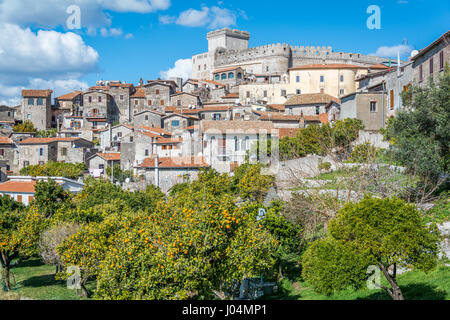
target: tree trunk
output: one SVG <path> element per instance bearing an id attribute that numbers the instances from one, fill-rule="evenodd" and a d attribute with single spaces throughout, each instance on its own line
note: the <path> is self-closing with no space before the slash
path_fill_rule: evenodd
<path id="1" fill-rule="evenodd" d="M 394 300 L 404 300 L 404 298 L 401 290 L 396 281 L 396 265 L 394 265 L 394 277 L 389 274 L 388 268 L 386 268 L 382 263 L 378 263 L 384 275 L 388 281 L 392 289 L 392 291 L 389 290 L 385 288 L 386 290 L 393 299 Z"/>
<path id="2" fill-rule="evenodd" d="M 281 281 L 284 277 L 283 278 L 282 265 L 280 260 L 279 265 L 278 280 L 279 281 Z"/>
<path id="3" fill-rule="evenodd" d="M 7 291 L 10 291 L 11 290 L 10 277 L 10 268 L 9 266 L 5 266 L 4 268 L 5 272 L 5 286 Z"/>
<path id="4" fill-rule="evenodd" d="M 85 277 L 85 278 L 81 280 L 80 285 L 81 292 L 80 294 L 77 288 L 77 295 L 82 296 L 80 297 L 88 298 L 89 295 L 87 290 L 85 286 L 86 283 L 88 279 L 88 277 Z"/>

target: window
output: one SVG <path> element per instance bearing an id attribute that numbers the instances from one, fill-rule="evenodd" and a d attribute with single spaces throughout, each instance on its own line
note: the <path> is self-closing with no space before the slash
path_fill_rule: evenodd
<path id="1" fill-rule="evenodd" d="M 22 202 L 22 195 L 18 195 L 17 198 L 17 202 Z"/>
<path id="2" fill-rule="evenodd" d="M 147 148 L 145 151 L 145 156 L 149 156 L 149 151 Z"/>
<path id="3" fill-rule="evenodd" d="M 28 202 L 30 203 L 33 202 L 34 198 L 33 196 L 29 196 L 28 198 Z"/>
<path id="4" fill-rule="evenodd" d="M 208 65 L 204 64 L 204 70 L 208 69 L 207 68 L 207 66 Z"/>
<path id="5" fill-rule="evenodd" d="M 33 98 L 29 98 L 28 101 L 28 105 L 34 105 L 34 99 Z"/>
<path id="6" fill-rule="evenodd" d="M 215 75 L 215 79 L 216 81 L 220 80 L 220 75 L 218 74 Z"/>
<path id="7" fill-rule="evenodd" d="M 340 82 L 344 82 L 344 75 L 340 75 Z"/>
<path id="8" fill-rule="evenodd" d="M 167 150 L 167 145 L 163 145 L 162 148 L 162 150 Z"/>
<path id="9" fill-rule="evenodd" d="M 429 63 L 430 75 L 433 74 L 434 70 L 434 59 L 432 58 L 431 57 Z"/>
<path id="10" fill-rule="evenodd" d="M 419 81 L 423 81 L 423 66 L 422 63 L 419 67 Z"/>
<path id="11" fill-rule="evenodd" d="M 265 90 L 264 93 L 264 97 L 266 98 L 268 94 L 267 95 L 267 90 Z"/>
<path id="12" fill-rule="evenodd" d="M 234 72 L 233 74 L 232 72 L 228 74 L 228 79 L 234 79 Z"/>
<path id="13" fill-rule="evenodd" d="M 134 103 L 136 105 L 138 105 L 138 100 L 135 100 Z"/>
<path id="14" fill-rule="evenodd" d="M 29 166 L 29 161 L 24 161 L 24 165 L 22 166 L 27 167 Z"/>
<path id="15" fill-rule="evenodd" d="M 239 151 L 239 141 L 237 137 L 234 137 L 235 150 L 236 152 Z"/>
<path id="16" fill-rule="evenodd" d="M 160 105 L 163 106 L 165 105 L 165 100 L 161 100 Z"/>
<path id="17" fill-rule="evenodd" d="M 148 115 L 145 116 L 145 121 L 148 121 L 149 119 Z"/>
<path id="18" fill-rule="evenodd" d="M 324 93 L 324 88 L 321 88 L 320 91 L 320 93 Z"/>
<path id="19" fill-rule="evenodd" d="M 181 100 L 177 100 L 177 106 L 181 106 Z"/>
<path id="20" fill-rule="evenodd" d="M 316 115 L 320 115 L 320 106 L 316 106 Z"/>
<path id="21" fill-rule="evenodd" d="M 4 149 L 0 149 L 0 156 L 4 156 Z"/>
<path id="22" fill-rule="evenodd" d="M 11 115 L 11 112 L 8 112 L 8 117 L 12 116 Z"/>
<path id="23" fill-rule="evenodd" d="M 249 98 L 250 98 L 250 93 L 248 90 L 246 93 L 246 97 Z"/>
<path id="24" fill-rule="evenodd" d="M 240 71 L 237 75 L 238 80 L 239 79 L 242 79 L 242 74 Z"/>
<path id="25" fill-rule="evenodd" d="M 299 83 L 300 83 L 300 76 L 296 76 L 296 82 Z"/>
<path id="26" fill-rule="evenodd" d="M 43 104 L 43 99 L 42 98 L 38 98 L 37 101 L 37 105 L 42 106 Z"/>
<path id="27" fill-rule="evenodd" d="M 440 70 L 441 72 L 444 68 L 444 53 L 442 50 L 439 55 L 439 62 Z"/>
<path id="28" fill-rule="evenodd" d="M 39 156 L 44 156 L 44 150 L 45 149 L 41 148 L 39 150 Z"/>
<path id="29" fill-rule="evenodd" d="M 370 104 L 370 112 L 377 112 L 377 102 L 375 101 L 371 101 Z"/>
<path id="30" fill-rule="evenodd" d="M 104 164 L 99 164 L 99 169 L 102 170 L 104 169 Z"/>
<path id="31" fill-rule="evenodd" d="M 173 145 L 170 145 L 168 146 L 169 150 L 173 150 Z"/>
<path id="32" fill-rule="evenodd" d="M 151 106 L 152 104 L 152 100 L 148 100 L 148 106 Z"/>
<path id="33" fill-rule="evenodd" d="M 134 139 L 134 137 L 132 136 L 130 136 L 130 143 L 133 143 Z"/>
<path id="34" fill-rule="evenodd" d="M 266 72 L 269 72 L 269 68 L 270 67 L 266 66 Z"/>
<path id="35" fill-rule="evenodd" d="M 120 95 L 120 100 L 124 100 L 124 95 Z"/>
<path id="36" fill-rule="evenodd" d="M 27 114 L 27 119 L 30 120 L 31 120 L 31 114 Z"/>
<path id="37" fill-rule="evenodd" d="M 179 127 L 180 125 L 180 121 L 178 120 L 173 120 L 171 123 L 172 127 Z"/>
<path id="38" fill-rule="evenodd" d="M 228 79 L 227 78 L 227 76 L 225 73 L 221 75 L 221 79 L 224 80 Z"/>
<path id="39" fill-rule="evenodd" d="M 286 92 L 286 90 L 281 90 L 281 96 L 283 96 L 283 97 L 287 95 Z"/>
<path id="40" fill-rule="evenodd" d="M 88 102 L 91 103 L 92 103 L 92 98 L 90 95 L 88 98 Z"/>
<path id="41" fill-rule="evenodd" d="M 323 83 L 324 81 L 324 77 L 322 74 L 320 77 L 320 82 Z"/>
<path id="42" fill-rule="evenodd" d="M 156 89 L 156 95 L 159 95 L 160 94 L 160 90 L 158 89 Z"/>
<path id="43" fill-rule="evenodd" d="M 221 114 L 213 114 L 213 120 L 218 121 L 222 120 L 221 119 Z"/>
<path id="44" fill-rule="evenodd" d="M 38 165 L 39 164 L 41 166 L 42 166 L 46 163 L 43 161 L 39 161 Z"/>
<path id="45" fill-rule="evenodd" d="M 62 148 L 61 151 L 62 156 L 67 156 L 67 148 Z"/>
<path id="46" fill-rule="evenodd" d="M 340 89 L 340 95 L 344 95 L 345 94 L 345 90 L 344 89 Z"/>
<path id="47" fill-rule="evenodd" d="M 393 110 L 394 110 L 394 90 L 390 90 L 390 109 Z"/>
<path id="48" fill-rule="evenodd" d="M 297 95 L 300 95 L 301 94 L 301 90 L 299 89 L 297 89 L 296 92 Z"/>
<path id="49" fill-rule="evenodd" d="M 122 132 L 118 132 L 117 134 L 118 138 L 122 138 Z"/>

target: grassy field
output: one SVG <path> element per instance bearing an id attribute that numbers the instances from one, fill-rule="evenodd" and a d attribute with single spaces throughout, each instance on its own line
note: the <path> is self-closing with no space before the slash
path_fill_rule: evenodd
<path id="1" fill-rule="evenodd" d="M 4 292 L 0 287 L 0 300 L 22 299 L 45 300 L 81 300 L 82 298 L 78 297 L 74 290 L 69 290 L 66 285 L 66 281 L 55 280 L 55 266 L 44 265 L 39 259 L 32 259 L 22 263 L 14 269 L 14 273 L 17 283 L 17 287 L 9 293 Z M 89 283 L 87 289 L 91 292 L 94 288 L 94 283 Z"/>
<path id="2" fill-rule="evenodd" d="M 83 299 L 76 295 L 75 291 L 67 289 L 66 281 L 57 281 L 54 276 L 55 266 L 44 265 L 39 259 L 33 259 L 22 263 L 23 264 L 13 270 L 19 286 L 8 294 L 0 289 L 0 300 L 15 300 L 20 299 L 47 300 L 79 300 Z M 399 284 L 403 291 L 405 299 L 416 300 L 450 300 L 450 267 L 441 266 L 429 274 L 417 271 L 409 272 L 398 277 Z M 265 298 L 269 299 L 292 300 L 391 300 L 389 296 L 382 291 L 371 291 L 367 289 L 362 289 L 357 291 L 349 289 L 329 297 L 314 292 L 313 289 L 303 282 L 298 282 L 292 283 L 286 280 L 281 283 L 281 287 L 278 295 Z M 95 287 L 95 282 L 90 282 L 87 287 L 91 294 Z"/>
<path id="3" fill-rule="evenodd" d="M 413 271 L 398 276 L 398 282 L 402 290 L 406 300 L 450 300 L 450 267 L 441 266 L 429 274 L 418 271 Z M 339 293 L 329 296 L 318 294 L 304 282 L 299 282 L 291 283 L 285 279 L 282 284 L 280 290 L 279 295 L 266 298 L 270 299 L 293 300 L 392 300 L 390 296 L 382 290 L 370 290 L 366 288 L 358 290 L 348 289 Z M 383 280 L 383 285 L 388 284 Z"/>

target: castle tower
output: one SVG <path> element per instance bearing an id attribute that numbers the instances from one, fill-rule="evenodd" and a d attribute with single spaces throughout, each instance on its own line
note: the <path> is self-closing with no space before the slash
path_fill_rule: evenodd
<path id="1" fill-rule="evenodd" d="M 210 32 L 207 34 L 208 46 L 208 53 L 214 53 L 219 48 L 223 48 L 227 50 L 245 50 L 249 48 L 249 44 L 250 34 L 245 31 L 233 30 L 229 28 L 222 29 Z"/>

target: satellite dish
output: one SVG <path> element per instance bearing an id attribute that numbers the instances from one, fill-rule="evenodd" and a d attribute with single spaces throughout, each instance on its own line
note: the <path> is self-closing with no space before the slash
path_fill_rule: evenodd
<path id="1" fill-rule="evenodd" d="M 130 178 L 126 178 L 125 181 L 127 184 L 130 183 Z"/>
<path id="2" fill-rule="evenodd" d="M 413 50 L 411 53 L 411 57 L 413 57 L 419 54 L 419 51 L 417 50 Z"/>

